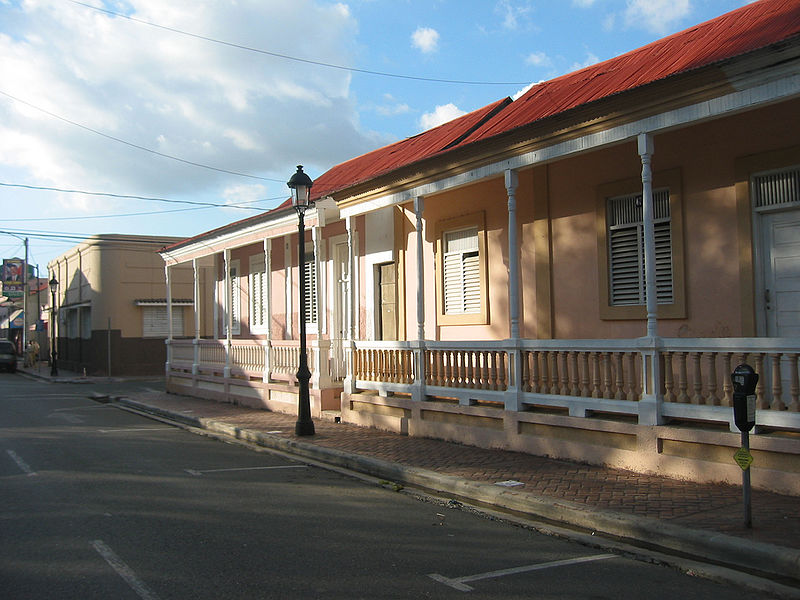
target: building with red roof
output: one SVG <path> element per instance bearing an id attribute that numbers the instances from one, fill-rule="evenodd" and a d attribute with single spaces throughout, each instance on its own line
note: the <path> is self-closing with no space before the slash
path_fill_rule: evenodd
<path id="1" fill-rule="evenodd" d="M 761 0 L 628 53 L 536 85 L 515 101 L 505 98 L 444 125 L 336 165 L 314 180 L 305 244 L 306 270 L 299 272 L 297 217 L 288 204 L 270 213 L 193 237 L 161 252 L 169 267 L 192 262 L 198 276 L 195 339 L 171 340 L 167 384 L 171 390 L 291 412 L 296 402 L 297 339 L 301 315 L 309 325 L 312 369 L 312 414 L 369 426 L 706 481 L 739 482 L 740 469 L 728 456 L 739 444 L 732 407 L 731 369 L 746 361 L 761 375 L 755 395 L 757 434 L 752 441 L 765 462 L 752 478 L 756 487 L 800 494 L 797 476 L 782 467 L 800 454 L 800 445 L 781 435 L 800 432 L 800 87 L 800 0 Z M 301 307 L 297 288 L 301 277 L 311 294 Z"/>

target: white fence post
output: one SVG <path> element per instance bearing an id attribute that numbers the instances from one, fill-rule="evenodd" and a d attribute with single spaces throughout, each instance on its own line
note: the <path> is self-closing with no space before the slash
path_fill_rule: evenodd
<path id="1" fill-rule="evenodd" d="M 663 394 L 661 388 L 661 370 L 660 361 L 663 344 L 660 337 L 645 337 L 639 339 L 639 350 L 641 359 L 642 391 L 638 407 L 639 411 L 638 420 L 639 425 L 660 425 L 665 422 L 662 409 L 663 401 Z"/>

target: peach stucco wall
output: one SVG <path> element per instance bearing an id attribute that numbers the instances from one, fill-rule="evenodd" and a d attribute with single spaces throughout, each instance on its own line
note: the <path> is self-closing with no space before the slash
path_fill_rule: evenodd
<path id="1" fill-rule="evenodd" d="M 800 100 L 654 136 L 653 174 L 678 170 L 683 211 L 683 240 L 686 318 L 659 318 L 658 334 L 668 337 L 718 337 L 751 335 L 741 324 L 754 321 L 739 299 L 743 292 L 738 248 L 752 244 L 749 227 L 741 228 L 737 211 L 735 164 L 742 157 L 797 145 L 792 129 L 784 126 L 800 111 Z M 645 335 L 645 319 L 601 319 L 596 208 L 599 186 L 642 177 L 636 140 L 520 172 L 517 200 L 521 265 L 521 325 L 523 338 L 541 337 L 542 312 L 551 303 L 552 336 L 556 338 L 627 338 Z M 426 339 L 502 339 L 509 336 L 508 287 L 507 196 L 502 176 L 424 198 L 425 325 Z M 485 212 L 489 291 L 488 324 L 482 325 L 440 326 L 437 322 L 435 275 L 435 228 L 438 221 L 480 211 Z M 405 277 L 407 336 L 416 338 L 416 289 L 417 267 L 413 206 L 404 206 L 401 247 L 405 253 Z M 549 265 L 550 303 L 536 296 L 547 291 L 547 285 L 536 287 L 536 253 L 546 251 L 548 244 L 535 244 L 533 223 L 545 210 L 549 215 Z M 739 239 L 740 228 L 748 232 L 747 239 Z"/>

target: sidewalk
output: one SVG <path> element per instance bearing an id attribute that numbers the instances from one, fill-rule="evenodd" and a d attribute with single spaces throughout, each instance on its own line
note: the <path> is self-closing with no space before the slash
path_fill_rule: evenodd
<path id="1" fill-rule="evenodd" d="M 118 404 L 182 423 L 406 485 L 425 488 L 451 498 L 480 503 L 544 519 L 556 525 L 619 538 L 629 543 L 727 565 L 736 570 L 757 570 L 769 578 L 800 587 L 800 498 L 752 490 L 753 529 L 743 527 L 742 489 L 738 486 L 699 484 L 511 452 L 477 448 L 444 441 L 416 438 L 324 420 L 315 419 L 316 435 L 310 438 L 294 436 L 294 416 L 154 391 L 115 399 Z M 47 380 L 50 373 L 30 373 L 29 368 L 20 370 Z M 70 380 L 65 373 L 58 380 Z"/>

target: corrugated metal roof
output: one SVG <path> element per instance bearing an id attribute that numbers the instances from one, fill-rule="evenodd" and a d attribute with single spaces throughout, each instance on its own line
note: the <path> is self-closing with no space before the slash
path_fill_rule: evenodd
<path id="1" fill-rule="evenodd" d="M 776 43 L 800 34 L 800 0 L 761 0 L 617 57 L 536 85 L 514 102 L 506 98 L 441 126 L 413 137 L 376 150 L 333 167 L 314 182 L 312 197 L 317 199 L 451 150 L 519 128 L 592 102 L 672 76 L 738 56 Z"/>
<path id="2" fill-rule="evenodd" d="M 312 188 L 312 199 L 318 199 L 341 189 L 349 187 L 441 153 L 460 143 L 469 135 L 511 102 L 510 98 L 505 98 L 420 134 L 381 148 L 337 165 L 316 179 Z"/>
<path id="3" fill-rule="evenodd" d="M 464 140 L 463 144 L 474 142 L 547 118 L 588 103 L 675 75 L 723 61 L 779 42 L 800 33 L 800 0 L 762 0 L 749 5 L 617 57 L 543 83 L 536 85 L 500 114 Z"/>

